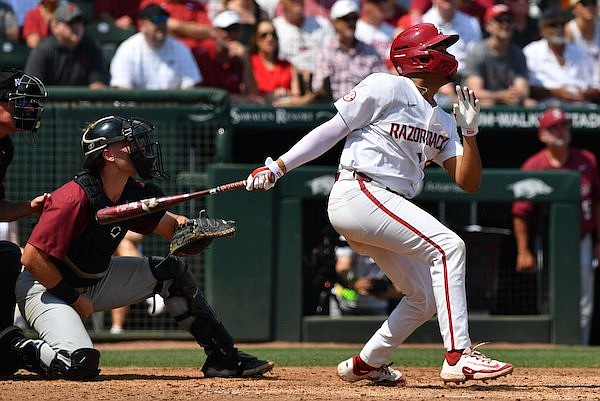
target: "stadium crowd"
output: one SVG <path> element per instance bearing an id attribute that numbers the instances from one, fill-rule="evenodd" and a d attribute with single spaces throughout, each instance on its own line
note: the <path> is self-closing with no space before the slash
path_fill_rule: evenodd
<path id="1" fill-rule="evenodd" d="M 600 30 L 596 0 L 157 0 L 0 0 L 0 36 L 4 61 L 17 46 L 27 46 L 27 58 L 21 67 L 40 78 L 49 85 L 80 85 L 92 88 L 113 87 L 123 89 L 183 89 L 196 86 L 219 87 L 230 92 L 233 102 L 290 106 L 333 101 L 347 88 L 351 88 L 382 64 L 393 73 L 388 57 L 391 41 L 398 33 L 417 22 L 431 22 L 447 34 L 458 33 L 461 40 L 449 49 L 460 62 L 456 82 L 448 84 L 437 97 L 438 103 L 448 105 L 455 101 L 454 84 L 465 84 L 476 90 L 484 106 L 507 105 L 543 107 L 549 105 L 596 107 L 600 100 Z"/>

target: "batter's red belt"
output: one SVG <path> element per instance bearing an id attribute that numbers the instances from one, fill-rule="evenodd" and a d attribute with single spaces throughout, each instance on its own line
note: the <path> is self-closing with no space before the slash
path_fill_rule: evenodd
<path id="1" fill-rule="evenodd" d="M 398 195 L 403 196 L 403 195 L 396 191 L 391 189 L 388 187 L 378 183 L 372 179 L 372 178 L 365 174 L 361 172 L 357 171 L 343 170 L 345 171 L 345 175 L 347 175 L 347 173 L 351 173 L 353 178 L 358 181 L 361 182 L 373 182 L 377 184 L 381 187 L 388 191 Z M 337 172 L 335 175 L 335 182 L 336 180 L 337 182 L 340 177 L 341 172 Z"/>

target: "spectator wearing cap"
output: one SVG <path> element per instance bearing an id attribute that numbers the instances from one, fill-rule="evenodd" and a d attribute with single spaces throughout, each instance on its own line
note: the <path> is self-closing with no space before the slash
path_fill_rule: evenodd
<path id="1" fill-rule="evenodd" d="M 151 3 L 158 4 L 168 12 L 170 16 L 168 20 L 167 27 L 170 33 L 191 49 L 204 45 L 204 41 L 210 37 L 211 22 L 206 8 L 203 1 L 187 0 L 141 0 L 139 8 L 141 10 Z"/>
<path id="2" fill-rule="evenodd" d="M 568 41 L 579 45 L 585 48 L 591 56 L 597 59 L 600 55 L 600 22 L 598 16 L 598 11 L 597 0 L 571 0 L 573 18 L 565 24 L 565 35 Z"/>
<path id="3" fill-rule="evenodd" d="M 16 15 L 15 14 L 10 5 L 7 4 L 0 0 L 0 42 L 7 41 L 15 42 L 19 41 L 20 37 L 20 30 Z"/>
<path id="4" fill-rule="evenodd" d="M 386 73 L 388 70 L 375 48 L 357 39 L 355 33 L 358 18 L 360 10 L 355 0 L 337 0 L 332 7 L 330 15 L 337 36 L 322 47 L 316 59 L 315 68 L 312 84 L 314 93 L 318 96 L 316 100 L 330 102 L 340 98 L 350 91 L 359 83 L 370 74 L 378 72 Z"/>
<path id="5" fill-rule="evenodd" d="M 508 105 L 534 105 L 534 101 L 529 99 L 529 89 L 527 64 L 522 50 L 511 42 L 512 30 L 512 14 L 510 8 L 504 4 L 497 4 L 487 10 L 484 19 L 484 27 L 488 34 L 488 38 L 476 44 L 468 54 L 463 72 L 465 79 L 465 85 L 474 91 L 480 101 L 481 106 Z"/>
<path id="6" fill-rule="evenodd" d="M 262 9 L 256 1 L 257 0 L 222 0 L 226 9 L 236 11 L 240 16 L 240 24 L 239 39 L 245 46 L 249 46 L 256 30 L 256 26 L 258 22 L 270 19 L 266 11 Z"/>
<path id="7" fill-rule="evenodd" d="M 600 245 L 597 241 L 600 236 L 600 179 L 596 157 L 591 151 L 570 146 L 571 138 L 569 120 L 562 109 L 553 107 L 543 112 L 539 117 L 538 138 L 545 147 L 527 159 L 522 166 L 521 170 L 571 170 L 580 172 L 581 206 L 581 251 L 580 266 L 571 266 L 573 274 L 580 274 L 580 312 L 581 344 L 587 345 L 589 341 L 594 295 L 594 259 L 600 260 Z M 522 274 L 533 274 L 537 271 L 547 270 L 547 266 L 537 266 L 536 252 L 547 252 L 547 244 L 540 249 L 532 249 L 531 245 L 541 242 L 531 240 L 537 236 L 543 236 L 543 222 L 547 220 L 545 213 L 547 208 L 540 208 L 535 202 L 519 201 L 513 203 L 512 210 L 514 231 L 517 249 L 516 271 Z M 597 238 L 595 244 L 593 238 Z M 549 258 L 543 258 L 544 262 Z"/>
<path id="8" fill-rule="evenodd" d="M 315 59 L 318 51 L 321 46 L 335 36 L 335 32 L 329 19 L 322 16 L 314 16 L 306 15 L 304 9 L 304 0 L 280 0 L 282 11 L 281 15 L 272 20 L 278 34 L 280 47 L 280 57 L 289 62 L 297 69 L 301 77 L 301 93 L 310 92 L 312 76 L 315 71 Z"/>
<path id="9" fill-rule="evenodd" d="M 50 34 L 50 23 L 53 17 L 54 12 L 59 4 L 59 0 L 41 0 L 37 6 L 27 12 L 23 23 L 22 36 L 28 47 L 33 48 L 37 46 L 42 40 Z"/>
<path id="10" fill-rule="evenodd" d="M 210 31 L 211 39 L 202 46 L 194 49 L 193 54 L 202 74 L 203 79 L 202 86 L 209 87 L 215 87 L 227 90 L 233 103 L 262 103 L 266 102 L 260 95 L 254 78 L 247 48 L 238 40 L 240 18 L 237 12 L 230 10 L 226 10 L 216 14 L 212 21 L 213 26 Z"/>
<path id="11" fill-rule="evenodd" d="M 101 50 L 94 40 L 85 32 L 84 19 L 81 10 L 76 4 L 67 2 L 60 5 L 55 11 L 50 26 L 52 34 L 47 37 L 35 48 L 30 53 L 25 68 L 25 73 L 36 76 L 47 85 L 87 86 L 92 89 L 106 87 L 109 81 L 107 64 L 104 60 Z"/>
<path id="12" fill-rule="evenodd" d="M 158 5 L 151 3 L 140 11 L 138 18 L 138 32 L 123 42 L 117 49 L 110 64 L 111 86 L 123 89 L 184 89 L 193 87 L 203 81 L 195 60 L 189 48 L 168 33 L 167 24 L 169 16 L 168 12 Z"/>
<path id="13" fill-rule="evenodd" d="M 529 82 L 531 91 L 531 97 L 535 99 L 543 106 L 547 106 L 558 103 L 574 106 L 592 106 L 600 100 L 600 71 L 597 60 L 593 59 L 584 48 L 576 44 L 567 42 L 565 31 L 566 15 L 563 10 L 556 7 L 552 7 L 545 9 L 539 21 L 542 39 L 530 43 L 523 50 L 527 61 Z"/>

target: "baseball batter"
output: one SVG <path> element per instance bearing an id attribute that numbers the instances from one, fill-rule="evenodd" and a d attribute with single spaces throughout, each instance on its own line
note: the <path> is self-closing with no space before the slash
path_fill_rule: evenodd
<path id="1" fill-rule="evenodd" d="M 398 35 L 391 45 L 390 58 L 400 76 L 378 73 L 369 76 L 342 98 L 335 102 L 337 113 L 332 119 L 311 131 L 276 161 L 267 158 L 265 165 L 252 171 L 247 180 L 247 190 L 268 190 L 287 172 L 319 156 L 345 137 L 345 144 L 340 158 L 338 176 L 329 197 L 328 212 L 332 225 L 359 254 L 370 255 L 405 296 L 383 324 L 366 344 L 361 352 L 338 365 L 338 374 L 343 380 L 351 382 L 368 379 L 382 385 L 401 385 L 406 382 L 402 373 L 389 367 L 385 362 L 394 350 L 417 328 L 437 313 L 446 354 L 440 376 L 444 382 L 463 382 L 467 380 L 487 380 L 507 375 L 513 371 L 512 365 L 485 357 L 472 344 L 469 336 L 465 284 L 465 245 L 461 238 L 432 216 L 410 201 L 424 177 L 424 167 L 433 162 L 443 167 L 460 188 L 471 193 L 480 186 L 482 167 L 476 139 L 478 129 L 479 103 L 472 91 L 464 87 L 457 87 L 458 103 L 454 105 L 454 118 L 435 103 L 434 96 L 440 87 L 454 79 L 459 64 L 446 48 L 458 41 L 458 35 L 443 35 L 434 25 L 423 23 L 409 28 Z M 461 129 L 462 139 L 457 133 L 457 122 Z"/>
<path id="2" fill-rule="evenodd" d="M 143 234 L 156 233 L 169 241 L 179 225 L 188 222 L 187 217 L 169 212 L 161 211 L 113 224 L 101 225 L 94 219 L 98 210 L 105 207 L 163 195 L 157 185 L 133 178 L 138 175 L 145 180 L 164 176 L 159 143 L 151 141 L 150 136 L 154 129 L 153 125 L 141 119 L 106 116 L 89 125 L 82 134 L 81 146 L 84 157 L 84 170 L 73 179 L 56 190 L 45 203 L 44 209 L 25 246 L 21 260 L 25 269 L 19 276 L 15 292 L 20 311 L 30 325 L 39 334 L 39 339 L 28 339 L 15 325 L 0 331 L 0 358 L 4 370 L 14 374 L 21 367 L 53 379 L 86 380 L 95 378 L 99 373 L 100 353 L 94 347 L 81 318 L 90 316 L 95 311 L 112 309 L 144 300 L 156 292 L 164 298 L 167 311 L 204 349 L 207 355 L 202 371 L 206 377 L 242 377 L 259 376 L 273 368 L 273 362 L 261 360 L 237 349 L 231 336 L 205 299 L 188 267 L 182 260 L 171 255 L 167 257 L 111 257 L 128 230 Z"/>

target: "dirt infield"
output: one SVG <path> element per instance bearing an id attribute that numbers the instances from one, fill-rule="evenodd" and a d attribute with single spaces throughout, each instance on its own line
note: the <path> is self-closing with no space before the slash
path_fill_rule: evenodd
<path id="1" fill-rule="evenodd" d="M 301 368 L 281 367 L 261 379 L 203 379 L 197 369 L 145 368 L 104 368 L 99 380 L 92 382 L 76 382 L 40 380 L 37 376 L 27 374 L 19 375 L 16 380 L 0 380 L 0 400 L 34 400 L 55 401 L 75 400 L 98 401 L 134 400 L 138 401 L 159 400 L 170 401 L 179 400 L 208 401 L 225 400 L 229 401 L 268 400 L 286 401 L 319 400 L 334 401 L 364 399 L 383 400 L 422 400 L 443 399 L 482 400 L 600 400 L 600 378 L 597 369 L 517 369 L 513 375 L 492 382 L 444 386 L 439 378 L 437 368 L 413 368 L 406 370 L 408 386 L 400 388 L 378 387 L 365 382 L 350 384 L 338 380 L 334 368 Z"/>
<path id="2" fill-rule="evenodd" d="M 337 376 L 334 367 L 317 367 L 305 368 L 276 366 L 273 372 L 260 379 L 204 379 L 198 369 L 186 368 L 103 368 L 100 378 L 92 382 L 76 382 L 43 380 L 24 371 L 10 379 L 0 380 L 0 401 L 11 400 L 32 400 L 57 401 L 74 400 L 101 401 L 131 400 L 138 401 L 159 400 L 172 401 L 177 400 L 212 401 L 273 400 L 282 401 L 323 400 L 330 401 L 363 399 L 382 400 L 420 400 L 445 399 L 480 400 L 600 400 L 600 375 L 597 369 L 516 369 L 513 375 L 494 381 L 483 383 L 444 386 L 439 377 L 437 368 L 408 368 L 403 370 L 408 380 L 407 387 L 379 387 L 366 382 L 350 384 L 341 381 Z M 117 349 L 123 345 L 108 344 L 97 348 Z M 167 345 L 175 347 L 175 343 Z"/>

